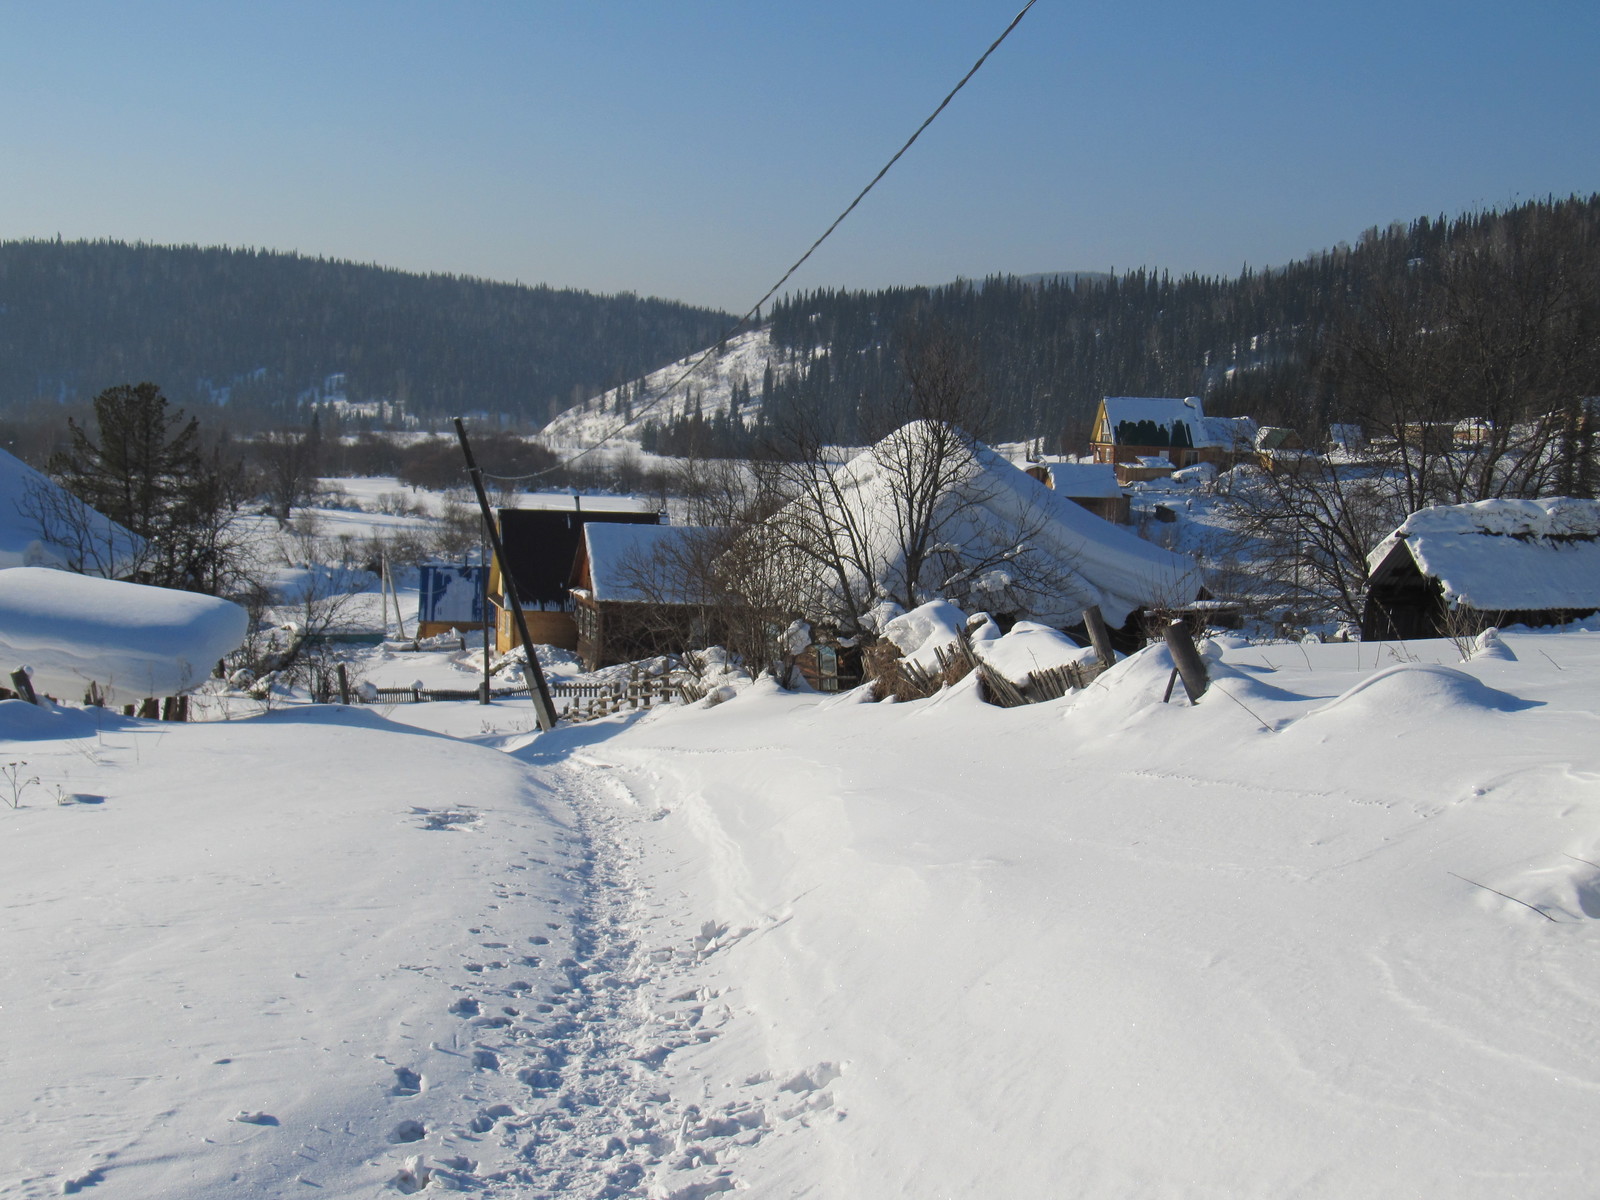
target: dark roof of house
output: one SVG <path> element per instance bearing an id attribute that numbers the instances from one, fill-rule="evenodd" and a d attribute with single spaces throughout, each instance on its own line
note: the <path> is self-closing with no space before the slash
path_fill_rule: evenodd
<path id="1" fill-rule="evenodd" d="M 572 569 L 585 525 L 590 523 L 652 525 L 661 523 L 660 511 L 607 511 L 544 509 L 498 509 L 499 526 L 506 559 L 503 565 L 514 581 L 520 601 L 525 605 L 562 605 L 567 601 Z"/>

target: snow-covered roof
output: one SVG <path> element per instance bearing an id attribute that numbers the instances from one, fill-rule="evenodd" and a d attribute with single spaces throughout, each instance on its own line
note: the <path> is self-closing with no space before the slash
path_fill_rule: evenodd
<path id="1" fill-rule="evenodd" d="M 1121 495 L 1121 488 L 1117 481 L 1114 464 L 1106 463 L 1048 462 L 1043 465 L 1049 470 L 1055 492 L 1071 498 L 1092 499 L 1116 498 Z"/>
<path id="2" fill-rule="evenodd" d="M 537 493 L 517 494 L 496 507 L 531 511 L 653 513 L 661 509 L 661 501 L 652 498 L 603 494 L 576 494 L 570 493 Z"/>
<path id="3" fill-rule="evenodd" d="M 1201 417 L 1193 436 L 1195 447 L 1215 447 L 1237 452 L 1244 452 L 1253 448 L 1258 432 L 1257 424 L 1253 418 L 1245 416 L 1236 418 L 1218 417 Z"/>
<path id="4" fill-rule="evenodd" d="M 0 569 L 0 665 L 32 667 L 35 689 L 77 700 L 94 681 L 108 702 L 122 703 L 177 694 L 204 682 L 216 662 L 242 644 L 248 625 L 247 613 L 236 604 L 212 596 L 92 577 L 40 567 Z"/>
<path id="5" fill-rule="evenodd" d="M 1120 444 L 1170 444 L 1195 445 L 1204 415 L 1201 398 L 1108 397 L 1102 400 L 1110 440 Z M 1136 437 L 1124 436 L 1127 425 L 1136 427 L 1147 423 L 1158 431 L 1158 437 L 1148 442 L 1139 442 Z"/>
<path id="6" fill-rule="evenodd" d="M 938 503 L 943 515 L 935 522 L 945 543 L 964 548 L 1009 549 L 1012 557 L 994 572 L 991 587 L 1021 601 L 1019 614 L 1047 624 L 1068 625 L 1080 622 L 1084 608 L 1097 604 L 1110 625 L 1121 625 L 1136 608 L 1153 605 L 1177 605 L 1193 601 L 1200 587 L 1199 573 L 1191 559 L 1167 551 L 1086 510 L 1066 496 L 1045 487 L 983 443 L 976 441 L 961 478 Z M 894 481 L 879 459 L 892 439 L 915 435 L 921 422 L 915 422 L 845 464 L 837 477 L 838 494 L 853 510 L 848 517 L 879 565 L 880 580 L 903 578 L 906 566 L 896 530 Z M 938 587 L 938 581 L 922 580 L 925 587 Z"/>
<path id="7" fill-rule="evenodd" d="M 1535 611 L 1600 607 L 1600 501 L 1559 497 L 1536 500 L 1492 500 L 1460 505 L 1430 507 L 1413 514 L 1369 555 L 1369 569 L 1375 573 L 1402 544 L 1424 574 L 1440 581 L 1447 602 L 1486 611 Z"/>
<path id="8" fill-rule="evenodd" d="M 76 498 L 44 475 L 4 450 L 0 450 L 0 568 L 31 566 L 54 566 L 105 574 L 120 574 L 137 554 L 141 539 Z M 46 537 L 37 516 L 41 508 L 71 520 L 62 521 L 63 531 L 74 526 L 85 546 L 71 544 L 79 538 L 52 530 L 55 540 Z"/>
<path id="9" fill-rule="evenodd" d="M 693 561 L 693 540 L 709 532 L 703 527 L 658 525 L 589 523 L 583 527 L 593 598 L 599 602 L 692 604 L 688 566 Z"/>

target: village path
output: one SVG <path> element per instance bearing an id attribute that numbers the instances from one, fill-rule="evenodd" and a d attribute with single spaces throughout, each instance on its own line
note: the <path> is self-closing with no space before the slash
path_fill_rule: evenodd
<path id="1" fill-rule="evenodd" d="M 642 857 L 678 854 L 652 837 L 667 810 L 658 791 L 643 799 L 613 765 L 587 751 L 632 721 L 615 720 L 503 740 L 499 746 L 528 773 L 531 794 L 567 831 L 564 854 L 529 857 L 528 868 L 553 872 L 565 886 L 564 919 L 526 930 L 497 923 L 502 906 L 492 903 L 468 933 L 475 940 L 493 934 L 486 956 L 529 950 L 519 961 L 535 970 L 501 971 L 494 960 L 458 983 L 451 1010 L 463 1023 L 456 1047 L 472 1059 L 475 1075 L 451 1129 L 440 1129 L 436 1153 L 416 1156 L 392 1182 L 398 1189 L 459 1186 L 506 1198 L 698 1200 L 751 1186 L 740 1166 L 763 1141 L 806 1125 L 808 1087 L 758 1071 L 732 1080 L 683 1059 L 722 1036 L 739 1015 L 707 976 L 708 965 L 729 940 L 727 930 L 687 912 L 685 894 L 661 887 L 659 864 L 643 864 Z M 463 740 L 492 745 L 493 736 Z M 497 892 L 502 902 L 520 893 Z"/>

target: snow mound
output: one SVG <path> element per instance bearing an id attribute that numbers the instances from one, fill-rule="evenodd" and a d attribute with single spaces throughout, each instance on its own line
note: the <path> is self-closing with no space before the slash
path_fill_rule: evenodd
<path id="1" fill-rule="evenodd" d="M 981 655 L 985 662 L 1009 680 L 1019 683 L 1035 672 L 1059 667 L 1072 663 L 1091 663 L 1098 657 L 1092 647 L 1081 647 L 1054 627 L 1028 621 L 1018 621 L 1010 631 L 982 645 Z"/>
<path id="2" fill-rule="evenodd" d="M 1334 717 L 1397 727 L 1449 716 L 1460 716 L 1473 711 L 1506 713 L 1532 708 L 1537 704 L 1489 686 L 1469 673 L 1441 665 L 1405 663 L 1382 670 L 1352 687 L 1331 702 L 1308 715 L 1307 719 L 1325 721 Z"/>
<path id="3" fill-rule="evenodd" d="M 947 648 L 956 642 L 967 624 L 967 617 L 958 607 L 946 600 L 936 598 L 888 621 L 882 628 L 882 635 L 900 649 L 902 657 L 930 670 L 938 669 L 935 650 Z"/>
<path id="4" fill-rule="evenodd" d="M 1483 631 L 1476 639 L 1470 657 L 1475 660 L 1483 659 L 1488 660 L 1517 661 L 1516 656 L 1500 637 L 1497 630 L 1491 628 Z"/>
<path id="5" fill-rule="evenodd" d="M 248 619 L 242 607 L 216 597 L 78 575 L 39 567 L 0 569 L 0 663 L 7 671 L 23 665 L 32 668 L 35 690 L 77 699 L 93 681 L 109 703 L 129 703 L 145 697 L 174 695 L 202 683 L 216 661 L 239 646 L 247 631 Z"/>

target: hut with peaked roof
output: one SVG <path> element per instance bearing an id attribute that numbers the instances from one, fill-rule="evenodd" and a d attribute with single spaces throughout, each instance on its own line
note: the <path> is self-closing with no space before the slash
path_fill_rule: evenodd
<path id="1" fill-rule="evenodd" d="M 703 555 L 711 548 L 705 539 L 717 531 L 703 527 L 621 523 L 592 523 L 585 526 L 574 565 L 571 590 L 578 652 L 587 670 L 661 654 L 675 653 L 719 640 L 714 608 L 703 594 L 699 568 Z"/>
<path id="2" fill-rule="evenodd" d="M 1372 640 L 1457 636 L 1509 624 L 1540 626 L 1564 623 L 1600 612 L 1600 501 L 1560 497 L 1534 500 L 1494 500 L 1424 509 L 1412 515 L 1372 551 L 1368 559 L 1369 585 L 1362 627 L 1362 638 Z"/>

